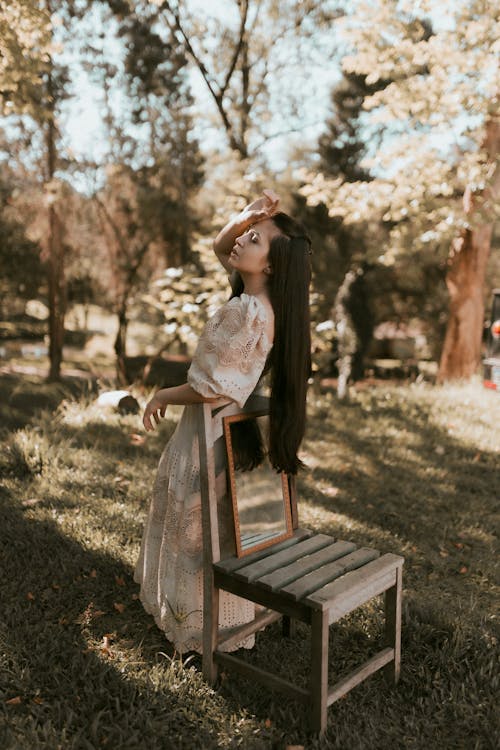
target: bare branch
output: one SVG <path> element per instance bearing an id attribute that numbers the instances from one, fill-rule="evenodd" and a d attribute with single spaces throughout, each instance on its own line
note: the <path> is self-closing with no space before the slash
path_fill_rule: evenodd
<path id="1" fill-rule="evenodd" d="M 248 0 L 243 0 L 241 11 L 240 25 L 238 42 L 235 47 L 226 77 L 223 85 L 220 90 L 222 95 L 225 91 L 230 81 L 240 54 L 243 48 L 245 36 L 245 30 L 248 13 Z"/>
<path id="2" fill-rule="evenodd" d="M 223 104 L 223 99 L 224 89 L 219 88 L 217 93 L 210 79 L 205 65 L 196 53 L 190 41 L 181 24 L 178 12 L 171 9 L 168 3 L 165 3 L 165 7 L 171 12 L 175 20 L 175 24 L 173 27 L 167 16 L 159 16 L 165 20 L 171 32 L 178 31 L 182 36 L 186 50 L 189 54 L 201 73 L 210 92 L 215 102 L 228 136 L 231 147 L 243 155 L 246 155 L 246 150 L 243 144 L 239 143 L 234 135 L 233 128 Z"/>

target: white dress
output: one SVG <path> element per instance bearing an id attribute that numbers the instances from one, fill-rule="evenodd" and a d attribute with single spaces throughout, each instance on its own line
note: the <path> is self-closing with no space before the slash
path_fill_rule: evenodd
<path id="1" fill-rule="evenodd" d="M 202 651 L 203 597 L 201 504 L 200 496 L 199 461 L 195 406 L 185 406 L 179 422 L 161 457 L 134 577 L 140 585 L 140 598 L 144 607 L 178 652 Z M 256 297 L 243 293 L 222 306 L 207 323 L 202 333 L 187 376 L 188 383 L 200 394 L 208 398 L 221 397 L 221 403 L 233 401 L 242 407 L 259 382 L 272 344 L 266 333 L 269 313 L 264 303 Z M 229 628 L 251 621 L 254 617 L 254 604 L 226 592 L 220 591 L 219 622 L 221 628 Z M 217 474 L 217 496 L 219 508 L 221 551 L 235 548 L 230 499 L 227 492 L 225 470 Z M 250 648 L 255 644 L 253 635 L 232 648 Z"/>

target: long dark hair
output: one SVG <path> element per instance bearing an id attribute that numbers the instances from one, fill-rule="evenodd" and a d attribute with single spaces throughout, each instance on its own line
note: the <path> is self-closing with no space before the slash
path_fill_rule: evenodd
<path id="1" fill-rule="evenodd" d="M 269 461 L 277 471 L 294 474 L 304 466 L 297 453 L 305 431 L 307 382 L 311 372 L 311 348 L 309 290 L 311 278 L 311 240 L 304 225 L 280 211 L 270 218 L 281 233 L 271 238 L 268 259 L 271 270 L 268 283 L 269 294 L 275 317 L 274 342 L 264 372 L 270 370 Z M 241 276 L 235 285 L 232 296 L 239 296 L 244 289 Z M 256 443 L 253 450 L 261 451 Z"/>

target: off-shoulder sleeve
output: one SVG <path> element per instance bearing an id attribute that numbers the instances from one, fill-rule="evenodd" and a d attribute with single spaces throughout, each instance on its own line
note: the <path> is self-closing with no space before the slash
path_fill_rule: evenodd
<path id="1" fill-rule="evenodd" d="M 221 396 L 229 398 L 242 407 L 257 384 L 262 373 L 271 345 L 266 334 L 267 310 L 263 303 L 254 296 L 243 294 L 232 299 L 216 312 L 208 322 L 200 338 L 190 367 L 187 374 L 187 380 L 191 387 L 203 396 L 210 398 Z"/>

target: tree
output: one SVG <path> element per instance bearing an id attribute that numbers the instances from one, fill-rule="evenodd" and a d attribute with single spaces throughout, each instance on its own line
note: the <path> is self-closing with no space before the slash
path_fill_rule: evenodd
<path id="1" fill-rule="evenodd" d="M 438 378 L 440 382 L 456 377 L 469 377 L 474 374 L 481 356 L 481 348 L 484 320 L 484 288 L 487 264 L 490 251 L 493 231 L 493 223 L 491 219 L 492 205 L 500 194 L 500 170 L 496 164 L 492 178 L 487 188 L 480 188 L 474 196 L 473 188 L 468 184 L 464 196 L 464 211 L 466 216 L 473 216 L 471 222 L 452 243 L 448 263 L 446 282 L 450 298 L 450 313 L 439 367 Z M 500 152 L 500 117 L 489 119 L 486 125 L 486 134 L 483 146 L 487 161 L 494 166 Z"/>
<path id="2" fill-rule="evenodd" d="M 0 28 L 5 34 L 2 50 L 6 54 L 0 66 L 0 85 L 3 96 L 3 113 L 20 117 L 24 126 L 41 132 L 43 163 L 41 170 L 45 186 L 47 214 L 47 228 L 42 247 L 47 274 L 49 310 L 49 380 L 60 380 L 66 303 L 66 292 L 64 270 L 65 245 L 63 221 L 58 203 L 61 187 L 56 178 L 58 166 L 58 137 L 57 118 L 61 103 L 67 95 L 68 80 L 66 67 L 56 62 L 57 48 L 55 30 L 57 21 L 51 0 L 40 3 L 29 0 L 15 0 L 13 4 L 0 9 Z M 58 12 L 71 14 L 71 3 L 58 6 Z"/>
<path id="3" fill-rule="evenodd" d="M 473 267 L 485 268 L 480 256 L 487 258 L 495 208 L 497 139 L 491 138 L 491 147 L 486 148 L 485 133 L 498 119 L 497 43 L 500 23 L 491 3 L 476 0 L 440 3 L 440 15 L 433 18 L 434 2 L 415 3 L 378 0 L 373 3 L 357 3 L 352 15 L 341 22 L 352 51 L 342 59 L 344 71 L 366 75 L 369 84 L 391 75 L 393 83 L 363 100 L 368 125 L 384 125 L 382 137 L 363 164 L 375 175 L 371 183 L 334 181 L 314 174 L 302 191 L 312 203 L 327 201 L 330 215 L 343 217 L 345 223 L 387 221 L 391 227 L 385 250 L 372 240 L 367 247 L 367 258 L 390 265 L 405 259 L 407 267 L 448 260 L 448 284 L 457 289 L 447 325 L 455 332 L 446 338 L 454 350 L 454 357 L 441 359 L 440 379 L 469 376 L 477 367 L 479 346 L 468 347 L 469 337 L 480 343 L 483 311 L 482 288 L 485 276 Z M 470 189 L 477 197 L 469 211 L 461 199 Z M 454 273 L 459 256 L 465 273 Z M 433 34 L 428 33 L 430 17 L 434 22 Z M 470 325 L 459 324 L 459 317 L 471 321 Z M 468 237 L 471 242 L 456 242 L 459 237 Z"/>
<path id="4" fill-rule="evenodd" d="M 334 344 L 336 351 L 329 354 L 336 358 L 338 369 L 343 372 L 339 380 L 339 395 L 346 395 L 347 380 L 362 378 L 364 357 L 373 332 L 373 320 L 368 302 L 368 289 L 365 279 L 367 267 L 365 260 L 365 235 L 368 227 L 343 222 L 342 218 L 329 216 L 327 203 L 321 201 L 313 206 L 308 205 L 300 193 L 294 192 L 293 214 L 300 216 L 310 230 L 314 246 L 313 261 L 316 316 L 325 321 L 322 330 L 331 337 L 328 318 L 333 317 L 336 325 Z M 389 81 L 381 81 L 368 86 L 365 75 L 345 74 L 331 92 L 331 115 L 327 121 L 325 130 L 318 140 L 318 169 L 329 178 L 350 182 L 371 180 L 371 174 L 361 164 L 367 148 L 366 137 L 360 122 L 364 98 L 386 85 Z M 331 363 L 325 363 L 329 370 Z"/>
<path id="5" fill-rule="evenodd" d="M 86 66 L 103 92 L 104 128 L 107 148 L 101 163 L 93 165 L 94 175 L 99 169 L 105 173 L 105 183 L 96 179 L 92 197 L 107 252 L 107 265 L 114 308 L 119 318 L 115 344 L 118 377 L 121 382 L 126 382 L 126 343 L 129 309 L 134 295 L 152 275 L 165 265 L 171 266 L 187 263 L 191 258 L 191 237 L 198 224 L 190 203 L 203 178 L 203 161 L 197 141 L 192 137 L 191 99 L 183 69 L 186 62 L 175 41 L 165 47 L 147 22 L 128 7 L 116 32 L 125 42 L 120 60 L 112 62 L 106 58 L 106 35 L 101 35 L 85 47 Z M 114 105 L 112 93 L 118 89 L 123 93 L 119 108 Z"/>
<path id="6" fill-rule="evenodd" d="M 256 155 L 264 142 L 283 133 L 274 131 L 270 112 L 271 98 L 281 108 L 281 123 L 286 123 L 285 132 L 299 131 L 304 127 L 303 114 L 300 110 L 300 86 L 283 92 L 281 84 L 282 72 L 294 66 L 297 78 L 305 82 L 303 62 L 311 52 L 310 39 L 316 26 L 326 26 L 339 12 L 336 2 L 317 3 L 313 0 L 229 0 L 223 4 L 218 12 L 208 4 L 201 12 L 198 5 L 194 13 L 187 3 L 176 0 L 154 0 L 148 3 L 125 3 L 121 0 L 107 0 L 110 7 L 122 21 L 137 48 L 134 54 L 136 61 L 142 60 L 141 66 L 144 79 L 151 79 L 154 66 L 169 59 L 169 50 L 174 38 L 191 66 L 197 70 L 215 107 L 218 119 L 226 135 L 229 146 L 242 161 Z M 152 47 L 141 43 L 141 33 L 136 33 L 146 23 L 160 43 Z M 139 23 L 130 23 L 132 15 Z"/>

